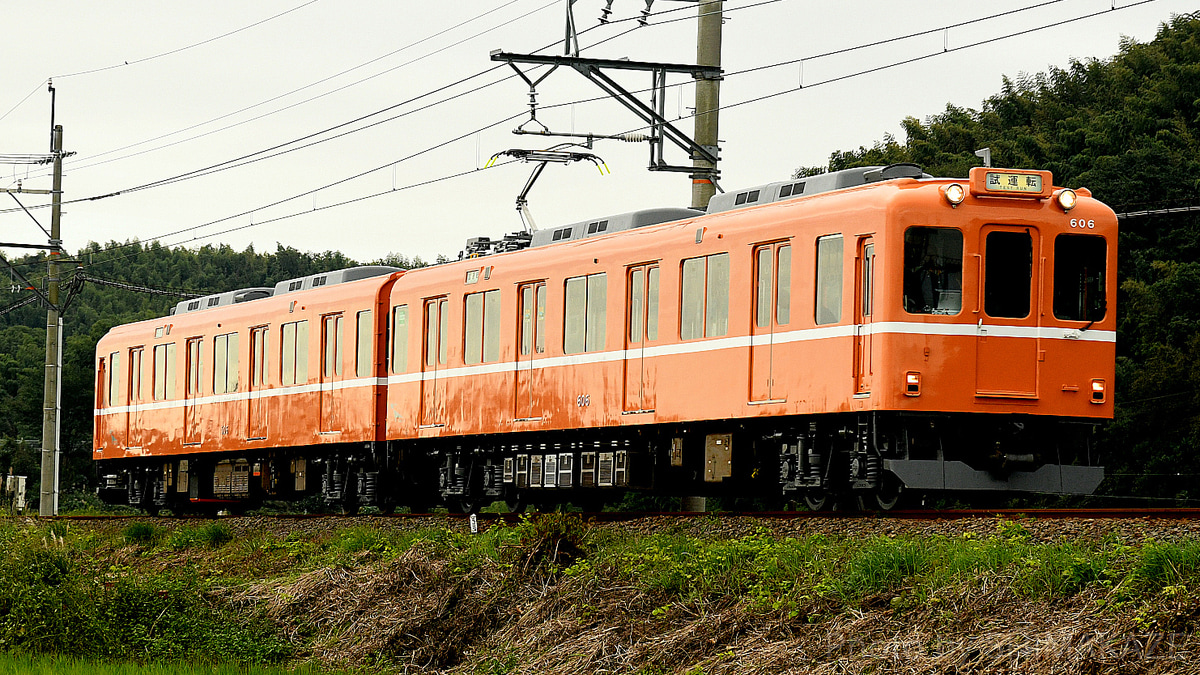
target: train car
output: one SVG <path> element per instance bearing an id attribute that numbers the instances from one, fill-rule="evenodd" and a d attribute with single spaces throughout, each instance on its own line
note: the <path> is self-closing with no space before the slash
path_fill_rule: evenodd
<path id="1" fill-rule="evenodd" d="M 443 503 L 470 511 L 491 500 L 594 505 L 631 488 L 666 494 L 750 495 L 774 501 L 804 501 L 813 510 L 850 502 L 892 509 L 904 493 L 1003 491 L 1090 494 L 1104 477 L 1090 443 L 1096 425 L 1113 416 L 1110 392 L 1115 370 L 1116 216 L 1086 191 L 1054 187 L 1049 171 L 974 168 L 967 180 L 932 178 L 911 165 L 866 167 L 770 184 L 714 197 L 707 212 L 659 208 L 535 232 L 524 249 L 306 289 L 303 280 L 280 282 L 272 296 L 116 328 L 98 346 L 97 443 L 103 495 L 149 508 L 320 495 L 351 509 Z M 239 382 L 257 382 L 259 389 L 201 392 L 189 403 L 191 375 L 172 381 L 157 349 L 173 336 L 196 336 L 198 361 L 189 350 L 161 350 L 181 371 L 209 382 L 220 334 L 242 334 Z M 274 406 L 261 436 L 253 435 L 255 400 Z M 288 354 L 309 353 L 307 380 L 287 370 Z M 146 380 L 163 399 L 135 405 L 131 396 Z M 188 409 L 201 421 L 188 442 Z"/>

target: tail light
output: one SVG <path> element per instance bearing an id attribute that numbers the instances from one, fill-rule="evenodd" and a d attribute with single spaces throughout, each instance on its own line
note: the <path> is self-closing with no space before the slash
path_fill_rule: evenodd
<path id="1" fill-rule="evenodd" d="M 1091 383 L 1091 403 L 1098 404 L 1103 404 L 1106 400 L 1106 384 L 1104 379 L 1093 379 Z"/>
<path id="2" fill-rule="evenodd" d="M 919 396 L 921 392 L 921 376 L 920 372 L 914 371 L 908 371 L 905 375 L 905 395 L 913 397 Z"/>

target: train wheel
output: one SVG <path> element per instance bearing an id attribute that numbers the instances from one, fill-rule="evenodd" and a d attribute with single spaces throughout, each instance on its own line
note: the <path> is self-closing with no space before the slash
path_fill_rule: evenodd
<path id="1" fill-rule="evenodd" d="M 451 501 L 451 505 L 456 512 L 466 514 L 478 513 L 482 505 L 477 497 L 463 496 Z"/>
<path id="2" fill-rule="evenodd" d="M 901 500 L 904 488 L 903 483 L 894 475 L 889 472 L 885 472 L 879 486 L 873 494 L 876 507 L 882 511 L 889 511 L 895 509 Z"/>
<path id="3" fill-rule="evenodd" d="M 510 513 L 519 514 L 524 513 L 528 505 L 527 501 L 521 495 L 517 495 L 504 500 Z"/>
<path id="4" fill-rule="evenodd" d="M 803 500 L 806 507 L 811 511 L 817 512 L 825 510 L 828 508 L 830 500 L 829 494 L 823 490 L 819 489 L 810 489 L 803 492 Z"/>

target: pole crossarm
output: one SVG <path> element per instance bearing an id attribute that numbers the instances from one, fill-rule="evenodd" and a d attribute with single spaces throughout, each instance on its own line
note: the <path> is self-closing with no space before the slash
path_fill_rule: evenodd
<path id="1" fill-rule="evenodd" d="M 39 300 L 48 307 L 51 306 L 49 300 L 41 291 L 41 290 L 29 282 L 27 278 L 23 275 L 4 257 L 0 255 L 0 261 L 24 286 L 24 290 L 30 290 L 34 292 L 35 296 L 31 296 Z"/>
<path id="2" fill-rule="evenodd" d="M 542 65 L 561 65 L 573 68 L 588 67 L 644 71 L 661 71 L 689 74 L 696 78 L 719 79 L 722 73 L 720 66 L 710 66 L 609 59 L 599 59 L 560 55 L 527 55 L 510 53 L 496 50 L 490 53 L 491 61 L 502 61 L 510 63 L 522 63 Z"/>

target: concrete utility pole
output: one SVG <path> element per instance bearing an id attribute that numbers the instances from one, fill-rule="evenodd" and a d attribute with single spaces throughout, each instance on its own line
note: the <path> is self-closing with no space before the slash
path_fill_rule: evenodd
<path id="1" fill-rule="evenodd" d="M 704 147 L 715 157 L 718 153 L 718 127 L 720 75 L 710 76 L 697 76 L 695 98 L 695 120 L 694 139 L 697 144 Z M 697 65 L 720 67 L 722 34 L 723 0 L 699 0 L 698 11 Z M 701 158 L 695 158 L 692 165 L 697 169 L 706 169 L 693 175 L 691 208 L 705 210 L 716 189 L 711 177 L 717 163 Z"/>
<path id="2" fill-rule="evenodd" d="M 62 254 L 60 233 L 62 168 L 62 125 L 53 125 L 52 133 L 53 176 L 50 245 L 48 272 L 48 297 L 49 305 L 46 328 L 46 350 L 43 413 L 43 428 L 39 516 L 52 516 L 58 514 L 59 478 L 59 416 L 61 406 L 62 326 L 59 305 L 59 270 L 58 257 Z"/>
<path id="3" fill-rule="evenodd" d="M 697 144 L 705 147 L 715 157 L 718 153 L 718 123 L 720 76 L 697 76 L 695 98 L 695 122 L 694 139 Z M 720 67 L 721 61 L 723 0 L 700 0 L 698 6 L 697 65 Z M 711 176 L 717 164 L 697 157 L 692 163 L 695 168 L 709 171 L 693 174 L 691 209 L 705 210 L 716 189 Z M 682 499 L 681 509 L 686 512 L 702 512 L 706 510 L 706 501 L 705 497 L 689 496 Z"/>

